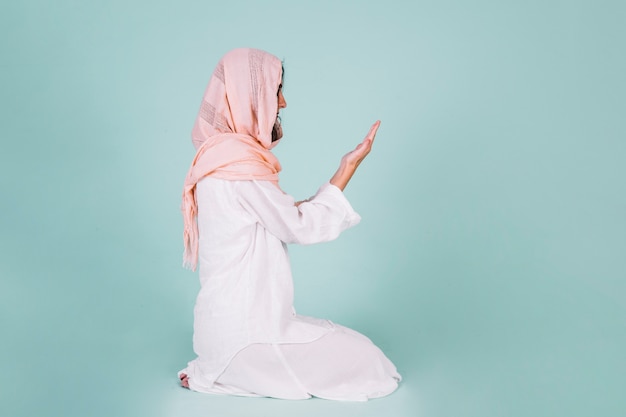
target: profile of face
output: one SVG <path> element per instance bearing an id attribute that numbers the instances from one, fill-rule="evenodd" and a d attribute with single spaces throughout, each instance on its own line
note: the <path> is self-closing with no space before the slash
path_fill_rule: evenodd
<path id="1" fill-rule="evenodd" d="M 283 135 L 282 128 L 280 121 L 279 113 L 282 108 L 286 108 L 287 104 L 282 91 L 282 82 L 279 86 L 277 94 L 278 99 L 277 102 L 277 111 L 276 116 L 277 114 L 276 120 L 274 126 L 272 130 L 272 143 L 282 138 Z"/>

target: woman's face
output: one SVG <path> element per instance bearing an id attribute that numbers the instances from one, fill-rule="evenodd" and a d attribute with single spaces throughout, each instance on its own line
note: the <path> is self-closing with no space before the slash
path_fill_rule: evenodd
<path id="1" fill-rule="evenodd" d="M 278 93 L 278 101 L 277 116 L 280 109 L 288 107 L 287 106 L 287 104 L 283 95 L 282 90 L 282 82 L 279 86 Z"/>

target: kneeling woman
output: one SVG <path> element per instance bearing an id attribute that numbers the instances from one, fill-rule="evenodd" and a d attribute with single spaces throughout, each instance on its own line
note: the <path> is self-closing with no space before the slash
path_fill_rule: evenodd
<path id="1" fill-rule="evenodd" d="M 357 224 L 360 219 L 342 192 L 358 166 L 370 151 L 379 123 L 375 123 L 363 142 L 343 157 L 336 173 L 310 200 L 297 202 L 278 187 L 279 162 L 270 151 L 283 135 L 277 113 L 287 105 L 282 93 L 282 63 L 274 56 L 256 49 L 236 49 L 225 55 L 216 67 L 206 90 L 192 136 L 197 152 L 185 181 L 183 197 L 183 211 L 185 227 L 185 264 L 193 269 L 199 267 L 201 287 L 195 304 L 193 346 L 197 357 L 178 373 L 183 386 L 200 392 L 249 396 L 263 396 L 287 399 L 306 399 L 312 396 L 329 399 L 362 401 L 390 394 L 396 389 L 400 378 L 395 367 L 369 339 L 354 331 L 329 321 L 297 315 L 293 308 L 293 285 L 286 246 L 290 243 L 310 244 L 334 239 L 344 230 Z"/>

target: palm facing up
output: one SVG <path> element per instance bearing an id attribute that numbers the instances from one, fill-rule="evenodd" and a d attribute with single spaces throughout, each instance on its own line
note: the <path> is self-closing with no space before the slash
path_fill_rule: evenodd
<path id="1" fill-rule="evenodd" d="M 371 150 L 380 122 L 381 121 L 376 121 L 372 126 L 365 138 L 355 149 L 343 156 L 340 166 L 335 175 L 331 178 L 330 183 L 338 187 L 343 191 L 356 169 L 369 153 Z"/>
<path id="2" fill-rule="evenodd" d="M 378 121 L 373 124 L 365 138 L 355 149 L 345 155 L 342 159 L 342 163 L 353 165 L 356 167 L 364 160 L 371 150 L 373 142 L 375 138 L 376 133 L 380 124 L 380 121 Z"/>

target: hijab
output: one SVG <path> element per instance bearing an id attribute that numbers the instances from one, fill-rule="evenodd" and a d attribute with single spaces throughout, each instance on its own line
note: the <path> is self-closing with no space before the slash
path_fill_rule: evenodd
<path id="1" fill-rule="evenodd" d="M 192 132 L 192 141 L 197 151 L 185 180 L 182 200 L 182 208 L 184 224 L 184 246 L 183 265 L 192 270 L 196 269 L 198 258 L 198 240 L 196 186 L 201 179 L 208 176 L 228 180 L 266 180 L 278 185 L 278 173 L 281 169 L 278 160 L 270 151 L 279 141 L 272 142 L 272 131 L 276 122 L 278 106 L 278 91 L 282 78 L 282 62 L 276 57 L 259 49 L 242 48 L 229 51 L 218 63 L 207 86 Z"/>

